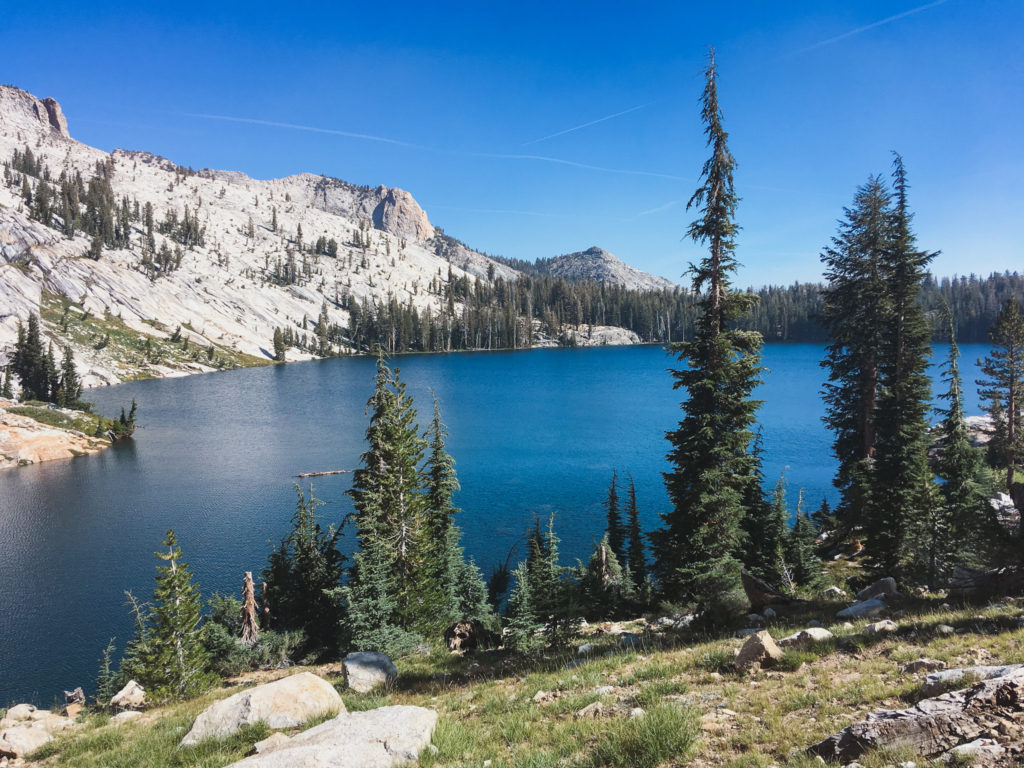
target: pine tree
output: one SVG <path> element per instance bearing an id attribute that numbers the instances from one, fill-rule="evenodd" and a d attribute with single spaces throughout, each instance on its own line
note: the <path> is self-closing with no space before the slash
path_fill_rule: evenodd
<path id="1" fill-rule="evenodd" d="M 784 476 L 780 476 L 773 490 L 770 503 L 764 502 L 751 507 L 745 525 L 749 538 L 745 551 L 744 563 L 752 573 L 772 585 L 783 584 L 784 547 L 786 536 L 786 523 L 788 516 Z"/>
<path id="2" fill-rule="evenodd" d="M 758 381 L 760 334 L 733 329 L 731 323 L 746 314 L 756 298 L 730 289 L 730 279 L 738 264 L 733 254 L 737 229 L 734 219 L 737 200 L 733 183 L 734 159 L 729 151 L 719 109 L 714 54 L 712 50 L 702 101 L 702 116 L 712 153 L 702 169 L 702 182 L 686 207 L 697 207 L 701 216 L 689 226 L 688 234 L 695 242 L 708 245 L 709 252 L 693 270 L 693 290 L 702 297 L 693 340 L 670 347 L 687 366 L 672 372 L 675 388 L 683 388 L 688 394 L 681 407 L 684 415 L 677 428 L 666 435 L 672 446 L 668 458 L 674 469 L 664 475 L 673 510 L 662 516 L 666 526 L 654 541 L 656 572 L 665 598 L 690 602 L 712 622 L 725 596 L 739 589 L 739 564 L 735 556 L 741 540 L 741 522 L 745 514 L 741 498 L 752 470 L 748 447 L 752 437 L 751 426 L 759 402 L 749 398 Z"/>
<path id="3" fill-rule="evenodd" d="M 789 532 L 786 543 L 785 559 L 793 580 L 800 588 L 813 589 L 821 581 L 821 562 L 814 553 L 815 539 L 815 530 L 812 522 L 802 507 L 802 492 L 801 492 L 793 525 Z"/>
<path id="4" fill-rule="evenodd" d="M 910 226 L 912 215 L 908 210 L 906 173 L 901 158 L 897 154 L 894 161 L 894 198 L 888 230 L 888 245 L 884 250 L 881 262 L 888 307 L 882 318 L 882 343 L 879 370 L 880 391 L 875 422 L 876 439 L 871 494 L 864 521 L 866 557 L 876 570 L 887 574 L 897 572 L 903 560 L 914 559 L 914 553 L 908 550 L 907 531 L 917 519 L 928 517 L 933 511 L 931 507 L 933 476 L 926 457 L 929 444 L 927 414 L 930 406 L 931 388 L 927 370 L 931 354 L 930 333 L 919 297 L 927 265 L 935 255 L 918 249 Z"/>
<path id="5" fill-rule="evenodd" d="M 166 565 L 157 567 L 156 585 L 151 606 L 140 608 L 136 637 L 125 658 L 126 674 L 139 682 L 146 691 L 148 700 L 153 702 L 194 697 L 208 689 L 216 680 L 209 670 L 209 660 L 201 640 L 201 595 L 187 564 L 181 560 L 182 554 L 173 531 L 169 529 L 163 542 L 167 551 L 155 553 Z"/>
<path id="6" fill-rule="evenodd" d="M 835 516 L 827 500 L 823 498 L 820 506 L 811 516 L 812 521 L 818 530 L 824 532 L 830 532 L 834 530 L 836 525 Z"/>
<path id="7" fill-rule="evenodd" d="M 50 375 L 46 353 L 43 346 L 38 314 L 30 313 L 26 329 L 19 323 L 12 366 L 14 374 L 18 378 L 21 388 L 20 400 L 31 400 L 50 401 Z"/>
<path id="8" fill-rule="evenodd" d="M 884 342 L 883 320 L 889 311 L 883 273 L 883 260 L 890 241 L 890 196 L 879 176 L 872 176 L 855 194 L 853 206 L 844 209 L 845 216 L 836 235 L 821 257 L 826 266 L 827 287 L 822 291 L 823 307 L 820 318 L 830 337 L 823 366 L 828 372 L 828 380 L 822 389 L 827 411 L 824 422 L 834 433 L 833 451 L 838 461 L 838 469 L 833 482 L 840 492 L 840 501 L 835 511 L 836 519 L 846 532 L 863 523 L 870 489 L 870 468 L 875 450 L 880 358 Z"/>
<path id="9" fill-rule="evenodd" d="M 12 368 L 11 364 L 4 367 L 4 373 L 2 382 L 2 386 L 0 386 L 0 397 L 10 400 L 13 399 Z"/>
<path id="10" fill-rule="evenodd" d="M 356 533 L 362 557 L 349 578 L 354 595 L 364 586 L 372 593 L 380 592 L 385 603 L 393 607 L 385 623 L 404 629 L 411 628 L 417 619 L 418 581 L 417 572 L 422 552 L 419 544 L 426 511 L 419 468 L 425 446 L 416 426 L 416 412 L 404 386 L 385 364 L 382 357 L 378 357 L 375 391 L 367 403 L 372 416 L 366 434 L 368 447 L 361 457 L 361 467 L 355 471 L 353 486 L 348 492 L 354 502 Z M 362 578 L 382 579 L 379 583 L 362 585 Z"/>
<path id="11" fill-rule="evenodd" d="M 647 581 L 649 576 L 642 530 L 640 525 L 635 484 L 630 474 L 627 507 L 628 528 L 627 533 L 627 563 L 630 574 L 636 589 L 640 589 Z"/>
<path id="12" fill-rule="evenodd" d="M 942 418 L 940 429 L 942 437 L 941 449 L 936 464 L 936 472 L 943 480 L 941 492 L 949 530 L 948 544 L 946 548 L 947 568 L 957 565 L 979 566 L 996 532 L 992 509 L 989 503 L 992 482 L 990 474 L 984 466 L 981 453 L 971 443 L 963 411 L 962 390 L 955 326 L 950 315 L 950 349 L 942 378 L 948 385 L 947 392 L 939 396 L 947 402 L 947 407 L 938 411 Z"/>
<path id="13" fill-rule="evenodd" d="M 337 545 L 342 532 L 330 525 L 324 530 L 317 518 L 316 509 L 324 503 L 315 497 L 310 486 L 308 499 L 296 484 L 297 502 L 290 532 L 270 555 L 268 564 L 262 575 L 273 628 L 301 630 L 305 633 L 308 649 L 315 652 L 331 651 L 338 647 L 338 634 L 343 613 L 337 593 L 343 573 L 344 558 Z"/>
<path id="14" fill-rule="evenodd" d="M 612 475 L 605 504 L 607 519 L 607 535 L 609 544 L 619 560 L 625 559 L 625 533 L 619 507 L 619 498 L 617 486 L 617 471 L 613 469 Z"/>
<path id="15" fill-rule="evenodd" d="M 74 408 L 78 407 L 81 395 L 81 385 L 78 378 L 71 347 L 67 345 L 64 350 L 64 355 L 61 367 L 61 380 L 57 393 L 56 402 L 60 407 Z"/>
<path id="16" fill-rule="evenodd" d="M 1016 466 L 1024 462 L 1024 316 L 1017 301 L 1012 298 L 1005 302 L 990 330 L 990 336 L 993 348 L 981 364 L 981 371 L 988 378 L 978 381 L 980 397 L 991 402 L 990 413 L 999 432 L 993 437 L 993 457 L 1006 472 L 1006 488 L 1013 492 Z"/>
<path id="17" fill-rule="evenodd" d="M 538 633 L 542 626 L 535 608 L 530 583 L 531 582 L 525 563 L 520 563 L 514 571 L 515 585 L 508 601 L 507 620 L 504 643 L 507 648 L 518 653 L 529 653 L 537 649 L 541 643 Z"/>
<path id="18" fill-rule="evenodd" d="M 634 589 L 631 579 L 623 569 L 610 543 L 610 538 L 607 532 L 597 544 L 586 566 L 579 566 L 579 582 L 582 598 L 584 615 L 593 620 L 621 617 L 624 609 L 632 603 L 634 598 Z"/>
<path id="19" fill-rule="evenodd" d="M 275 327 L 273 338 L 274 360 L 278 362 L 285 362 L 286 356 L 286 347 L 284 339 L 284 335 L 281 329 L 277 327 Z"/>

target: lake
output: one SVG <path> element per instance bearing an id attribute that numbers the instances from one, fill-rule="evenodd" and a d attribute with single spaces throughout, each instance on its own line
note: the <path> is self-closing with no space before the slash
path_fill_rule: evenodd
<path id="1" fill-rule="evenodd" d="M 98 455 L 0 472 L 0 706 L 22 700 L 50 706 L 64 689 L 92 686 L 101 653 L 112 636 L 122 650 L 134 627 L 123 595 L 127 589 L 145 600 L 151 596 L 161 538 L 172 527 L 205 593 L 240 591 L 244 570 L 261 571 L 270 549 L 289 529 L 299 472 L 356 468 L 362 449 L 375 367 L 373 358 L 335 359 L 127 384 L 86 393 L 100 412 L 114 416 L 135 397 L 139 404 L 139 427 L 134 438 Z M 394 359 L 425 424 L 431 415 L 431 391 L 439 398 L 462 488 L 457 497 L 466 548 L 486 574 L 514 548 L 534 516 L 555 513 L 564 562 L 586 557 L 605 526 L 602 504 L 613 468 L 634 478 L 645 529 L 654 529 L 669 505 L 660 474 L 666 469 L 664 433 L 679 420 L 679 396 L 665 370 L 672 362 L 659 347 L 642 346 L 409 356 Z M 810 509 L 834 497 L 829 435 L 821 423 L 821 346 L 771 345 L 764 349 L 765 383 L 760 389 L 766 483 L 773 484 L 785 470 L 791 505 L 802 487 Z M 311 478 L 325 521 L 339 523 L 351 508 L 346 493 L 352 475 Z M 970 413 L 978 413 L 975 359 L 988 351 L 983 345 L 964 345 L 962 360 Z"/>

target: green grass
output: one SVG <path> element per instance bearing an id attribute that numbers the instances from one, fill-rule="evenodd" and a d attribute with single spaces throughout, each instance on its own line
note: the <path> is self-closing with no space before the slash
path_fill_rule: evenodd
<path id="1" fill-rule="evenodd" d="M 900 673 L 901 665 L 921 655 L 941 659 L 953 667 L 977 663 L 1024 662 L 1024 631 L 1015 625 L 1024 601 L 1009 601 L 986 607 L 940 608 L 941 597 L 930 601 L 906 602 L 899 635 L 883 636 L 855 649 L 831 642 L 786 650 L 782 664 L 748 675 L 730 671 L 734 655 L 743 641 L 730 635 L 688 638 L 638 653 L 617 648 L 613 636 L 595 635 L 584 638 L 597 647 L 585 660 L 568 651 L 527 660 L 497 652 L 453 656 L 442 651 L 395 660 L 401 672 L 396 686 L 364 695 L 346 691 L 338 676 L 328 678 L 338 686 L 349 712 L 397 704 L 425 706 L 440 714 L 432 749 L 421 756 L 420 764 L 432 768 L 480 767 L 489 759 L 493 768 L 630 766 L 672 768 L 693 763 L 701 766 L 807 768 L 819 764 L 803 754 L 807 747 L 878 709 L 905 708 L 919 700 L 921 678 Z M 252 731 L 223 742 L 204 744 L 189 753 L 175 747 L 197 712 L 234 688 L 161 710 L 155 723 L 103 727 L 103 719 L 91 716 L 78 734 L 46 746 L 42 763 L 53 768 L 117 768 L 130 765 L 218 768 L 242 758 L 260 732 Z M 824 603 L 801 606 L 778 617 L 770 632 L 777 638 L 806 627 L 812 616 L 827 624 L 836 606 Z M 858 761 L 867 768 L 878 768 L 908 760 L 927 765 L 921 756 L 899 751 L 869 754 Z M 595 700 L 605 705 L 604 717 L 577 720 L 576 713 Z M 932 630 L 943 623 L 971 631 L 945 636 Z M 829 626 L 838 638 L 864 628 L 863 620 L 850 630 Z M 630 718 L 632 707 L 643 708 L 645 716 Z"/>
<path id="2" fill-rule="evenodd" d="M 155 374 L 152 366 L 159 365 L 177 369 L 186 369 L 199 365 L 220 369 L 228 369 L 271 364 L 269 360 L 245 354 L 230 347 L 214 343 L 212 360 L 208 355 L 209 344 L 174 342 L 170 340 L 173 330 L 166 329 L 154 336 L 141 333 L 131 328 L 114 315 L 93 315 L 85 312 L 81 305 L 51 293 L 43 292 L 40 303 L 40 315 L 48 331 L 54 333 L 64 341 L 100 350 L 108 357 L 122 378 L 129 380 L 152 378 Z M 162 329 L 161 323 L 147 322 L 156 332 Z"/>

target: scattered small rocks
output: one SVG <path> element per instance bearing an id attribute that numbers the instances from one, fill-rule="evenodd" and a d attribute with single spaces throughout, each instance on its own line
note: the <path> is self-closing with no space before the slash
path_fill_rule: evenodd
<path id="1" fill-rule="evenodd" d="M 604 685 L 606 686 L 601 686 L 595 689 L 594 693 L 598 695 L 605 695 L 613 693 L 615 691 L 615 687 L 610 685 Z"/>
<path id="2" fill-rule="evenodd" d="M 949 636 L 955 634 L 955 628 L 949 625 L 945 624 L 941 624 L 935 627 L 935 632 L 939 635 L 945 636 Z"/>
<path id="3" fill-rule="evenodd" d="M 822 591 L 821 595 L 824 599 L 831 600 L 836 600 L 836 601 L 845 599 L 849 596 L 846 591 L 837 586 L 830 586 Z"/>
<path id="4" fill-rule="evenodd" d="M 603 703 L 599 701 L 595 701 L 577 712 L 575 715 L 575 719 L 594 719 L 602 717 L 606 715 L 606 708 Z"/>

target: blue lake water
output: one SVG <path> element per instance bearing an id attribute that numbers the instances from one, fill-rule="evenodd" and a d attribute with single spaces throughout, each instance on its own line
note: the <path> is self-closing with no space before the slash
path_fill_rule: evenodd
<path id="1" fill-rule="evenodd" d="M 141 426 L 134 439 L 94 456 L 0 472 L 0 706 L 25 699 L 49 706 L 63 689 L 92 685 L 101 652 L 112 636 L 122 649 L 133 629 L 124 590 L 146 599 L 151 594 L 157 561 L 153 556 L 166 529 L 172 527 L 204 591 L 238 592 L 244 570 L 261 571 L 271 547 L 288 531 L 297 473 L 357 467 L 367 421 L 365 403 L 372 390 L 375 361 L 358 357 L 128 384 L 87 393 L 99 411 L 113 416 L 134 397 L 139 401 Z M 679 398 L 665 369 L 674 362 L 657 346 L 405 356 L 395 360 L 425 423 L 431 414 L 431 391 L 440 399 L 462 488 L 457 497 L 465 545 L 486 574 L 513 547 L 535 514 L 555 513 L 565 562 L 586 557 L 604 525 L 602 503 L 613 468 L 634 478 L 645 527 L 653 530 L 668 505 L 661 477 L 667 445 L 663 434 L 679 420 Z M 810 508 L 833 498 L 830 438 L 821 423 L 822 347 L 815 345 L 770 345 L 764 350 L 765 384 L 759 388 L 766 482 L 773 484 L 785 470 L 792 504 L 803 487 Z M 351 508 L 346 494 L 351 475 L 312 478 L 325 520 L 338 523 Z M 966 344 L 962 363 L 970 413 L 978 413 L 975 360 L 986 347 Z"/>

